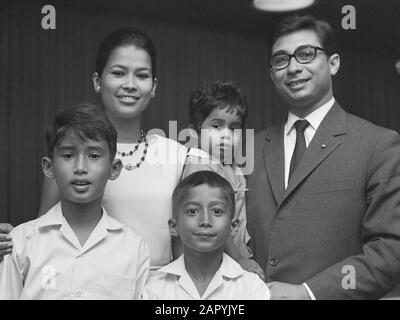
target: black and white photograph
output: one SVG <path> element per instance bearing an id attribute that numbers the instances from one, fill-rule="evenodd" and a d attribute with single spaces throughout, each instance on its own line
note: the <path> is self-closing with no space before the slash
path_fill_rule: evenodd
<path id="1" fill-rule="evenodd" d="M 391 0 L 0 0 L 0 300 L 141 300 L 135 304 L 156 319 L 230 318 L 246 319 L 253 318 L 248 302 L 257 299 L 256 309 L 266 309 L 271 300 L 400 300 L 400 23 L 400 1 Z M 208 304 L 187 304 L 188 300 L 210 300 Z"/>

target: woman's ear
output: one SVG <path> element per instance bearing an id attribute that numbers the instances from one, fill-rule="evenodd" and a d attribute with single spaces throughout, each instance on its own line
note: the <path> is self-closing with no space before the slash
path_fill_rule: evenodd
<path id="1" fill-rule="evenodd" d="M 98 73 L 97 72 L 93 73 L 92 78 L 92 79 L 94 90 L 98 93 L 99 93 L 101 88 L 100 83 L 100 77 Z"/>
<path id="2" fill-rule="evenodd" d="M 177 228 L 177 223 L 175 219 L 173 218 L 172 218 L 168 220 L 169 228 L 170 232 L 172 236 L 178 237 L 179 235 Z"/>
<path id="3" fill-rule="evenodd" d="M 157 84 L 158 82 L 157 78 L 154 78 L 153 81 L 153 86 L 151 92 L 151 97 L 154 98 L 156 93 Z"/>
<path id="4" fill-rule="evenodd" d="M 52 159 L 48 157 L 43 157 L 42 160 L 42 169 L 45 176 L 51 179 L 55 178 L 54 177 L 54 173 Z"/>
<path id="5" fill-rule="evenodd" d="M 121 172 L 122 168 L 122 161 L 119 159 L 114 159 L 111 169 L 111 172 L 109 180 L 114 180 L 118 178 Z"/>

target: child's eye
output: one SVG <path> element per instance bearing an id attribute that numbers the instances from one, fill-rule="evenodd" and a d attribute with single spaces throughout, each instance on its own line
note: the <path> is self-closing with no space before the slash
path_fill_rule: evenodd
<path id="1" fill-rule="evenodd" d="M 218 124 L 212 124 L 211 127 L 217 129 L 218 129 L 222 128 L 222 125 Z"/>
<path id="2" fill-rule="evenodd" d="M 94 154 L 89 154 L 88 158 L 89 157 L 91 159 L 97 159 L 101 157 L 99 154 L 92 153 Z"/>
<path id="3" fill-rule="evenodd" d="M 74 154 L 72 153 L 66 153 L 62 155 L 62 158 L 66 159 L 70 159 L 74 157 Z"/>
<path id="4" fill-rule="evenodd" d="M 191 208 L 187 210 L 186 211 L 185 213 L 190 216 L 193 216 L 197 214 L 197 209 L 193 208 Z"/>
<path id="5" fill-rule="evenodd" d="M 223 210 L 219 208 L 214 208 L 213 207 L 212 212 L 214 215 L 220 216 L 224 214 L 224 210 Z"/>

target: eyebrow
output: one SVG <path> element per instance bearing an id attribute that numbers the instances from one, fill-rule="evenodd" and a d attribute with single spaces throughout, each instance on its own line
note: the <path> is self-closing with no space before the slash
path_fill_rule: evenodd
<path id="1" fill-rule="evenodd" d="M 115 68 L 128 69 L 129 69 L 128 67 L 123 65 L 117 64 L 113 65 L 112 66 L 111 64 L 110 69 Z M 152 72 L 152 69 L 148 67 L 141 67 L 134 70 L 141 71 L 148 71 Z"/>
<path id="2" fill-rule="evenodd" d="M 67 145 L 61 145 L 57 146 L 57 149 L 60 151 L 75 149 L 78 147 L 75 145 L 65 144 Z M 89 146 L 88 145 L 87 150 L 92 151 L 97 151 L 104 152 L 105 150 L 106 149 L 101 146 Z"/>
<path id="3" fill-rule="evenodd" d="M 320 47 L 312 44 L 306 44 L 304 45 L 298 46 L 293 52 L 293 53 L 299 49 L 300 49 L 308 47 Z M 289 54 L 289 52 L 285 50 L 280 50 L 275 52 L 271 55 L 274 56 L 280 54 Z"/>
<path id="4" fill-rule="evenodd" d="M 226 120 L 218 118 L 214 118 L 209 121 L 211 122 L 216 121 L 226 123 L 224 122 L 228 122 Z M 237 124 L 241 125 L 243 123 L 240 121 L 234 121 L 230 124 Z"/>

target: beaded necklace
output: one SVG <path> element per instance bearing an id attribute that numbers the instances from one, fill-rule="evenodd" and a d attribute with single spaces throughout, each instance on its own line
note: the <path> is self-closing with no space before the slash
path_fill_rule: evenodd
<path id="1" fill-rule="evenodd" d="M 146 137 L 146 135 L 143 129 L 139 129 L 141 134 L 136 145 L 135 144 L 134 149 L 128 152 L 123 152 L 117 151 L 117 154 L 123 157 L 128 157 L 133 156 L 133 154 L 137 151 L 140 144 L 144 141 L 145 145 L 145 147 L 143 151 L 143 153 L 139 161 L 135 164 L 129 163 L 123 164 L 123 166 L 126 170 L 130 171 L 130 170 L 139 168 L 145 159 L 146 153 L 147 155 L 148 143 Z"/>

